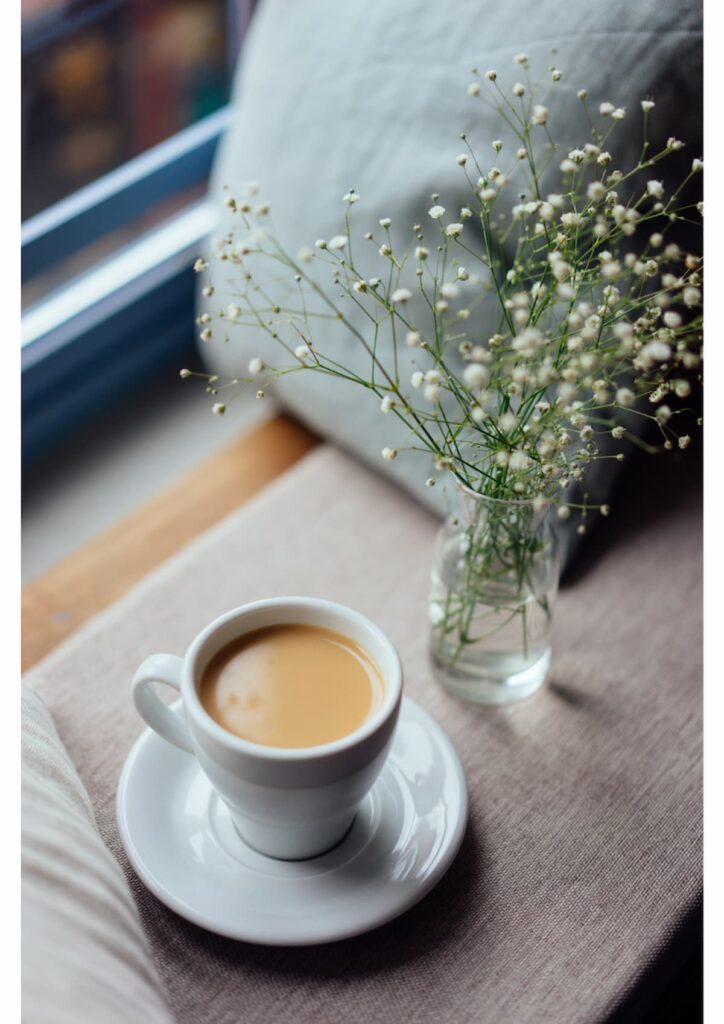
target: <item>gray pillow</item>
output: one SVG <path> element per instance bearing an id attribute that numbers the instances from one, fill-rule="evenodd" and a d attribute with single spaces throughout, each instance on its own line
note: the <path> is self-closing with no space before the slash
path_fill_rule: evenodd
<path id="1" fill-rule="evenodd" d="M 132 1021 L 147 1024 L 173 1024 L 124 873 L 101 840 L 87 793 L 57 733 L 47 706 L 29 686 L 23 684 L 21 702 L 22 724 L 22 995 L 24 1024 L 127 1024 Z"/>
<path id="2" fill-rule="evenodd" d="M 629 112 L 616 131 L 616 165 L 635 164 L 641 143 L 641 98 L 655 97 L 654 135 L 662 142 L 672 133 L 688 142 L 684 160 L 701 154 L 701 9 L 695 0 L 617 0 L 571 4 L 521 0 L 485 6 L 474 0 L 426 6 L 416 0 L 347 4 L 323 0 L 298 5 L 284 0 L 265 0 L 259 5 L 239 65 L 233 99 L 236 116 L 218 154 L 211 189 L 224 228 L 230 216 L 223 199 L 250 179 L 261 183 L 261 197 L 271 203 L 273 231 L 290 253 L 343 230 L 343 194 L 353 186 L 363 199 L 354 209 L 357 236 L 355 258 L 368 249 L 371 257 L 358 260 L 367 276 L 379 273 L 381 260 L 361 235 L 383 216 L 392 216 L 395 245 L 406 246 L 413 222 L 431 226 L 427 213 L 433 188 L 448 211 L 458 211 L 471 197 L 455 158 L 461 150 L 460 131 L 466 131 L 475 148 L 493 160 L 492 139 L 499 138 L 512 148 L 497 114 L 467 95 L 471 67 L 496 69 L 509 88 L 520 75 L 512 56 L 527 51 L 536 74 L 556 65 L 564 72 L 551 113 L 551 130 L 564 152 L 589 140 L 589 129 L 576 91 L 585 87 L 594 101 L 609 100 Z M 380 459 L 381 448 L 405 444 L 404 427 L 379 411 L 379 400 L 355 387 L 310 374 L 297 374 L 275 386 L 275 393 L 305 422 L 390 474 L 425 503 L 441 510 L 441 492 L 424 487 L 430 464 L 420 456 L 399 457 L 393 465 Z M 279 361 L 273 343 L 259 332 L 240 330 L 227 345 L 216 339 L 202 348 L 212 372 L 234 375 L 243 372 L 251 355 Z M 328 320 L 323 333 L 325 351 L 336 347 L 342 362 L 364 373 L 369 361 L 346 329 Z M 215 272 L 210 311 L 223 309 L 234 297 L 233 275 Z M 470 336 L 488 337 L 494 327 L 490 305 L 482 305 L 467 324 Z M 590 486 L 598 500 L 605 500 L 618 464 L 607 459 Z M 367 323 L 350 302 L 345 311 L 361 331 Z M 558 183 L 558 161 L 554 162 L 544 188 Z"/>

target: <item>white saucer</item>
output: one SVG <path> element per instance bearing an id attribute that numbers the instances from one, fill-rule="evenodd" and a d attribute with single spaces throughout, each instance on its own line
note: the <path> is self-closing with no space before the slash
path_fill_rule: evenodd
<path id="1" fill-rule="evenodd" d="M 227 811 L 193 757 L 169 744 L 147 728 L 131 750 L 121 774 L 117 797 L 117 818 L 122 841 L 130 861 L 143 882 L 168 907 L 194 923 L 223 936 L 267 945 L 309 945 L 352 937 L 393 919 L 423 898 L 447 871 L 461 844 L 467 817 L 467 792 L 462 768 L 454 748 L 436 723 L 412 699 L 404 698 L 392 751 L 378 781 L 364 801 L 347 836 L 336 848 L 315 859 L 292 862 L 268 858 L 247 847 L 237 834 Z"/>

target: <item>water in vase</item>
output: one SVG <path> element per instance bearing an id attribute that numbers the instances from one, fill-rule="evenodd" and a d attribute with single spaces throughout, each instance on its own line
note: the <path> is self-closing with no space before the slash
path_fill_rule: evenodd
<path id="1" fill-rule="evenodd" d="M 482 703 L 506 703 L 530 695 L 545 681 L 550 661 L 550 634 L 552 614 L 557 588 L 557 566 L 550 557 L 530 557 L 523 572 L 513 571 L 505 564 L 487 562 L 482 574 L 471 561 L 464 536 L 447 536 L 439 547 L 432 571 L 429 604 L 431 629 L 430 650 L 436 676 L 444 686 L 466 699 Z"/>

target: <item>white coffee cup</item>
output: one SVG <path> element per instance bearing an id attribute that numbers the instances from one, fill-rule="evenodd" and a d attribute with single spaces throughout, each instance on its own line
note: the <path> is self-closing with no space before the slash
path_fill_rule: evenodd
<path id="1" fill-rule="evenodd" d="M 164 653 L 147 657 L 133 677 L 132 692 L 135 706 L 144 721 L 167 741 L 196 756 L 201 767 L 229 809 L 241 838 L 257 851 L 276 858 L 299 859 L 315 856 L 337 844 L 350 828 L 358 805 L 376 780 L 388 754 L 399 714 L 402 692 L 402 666 L 393 644 L 377 626 L 356 611 L 330 601 L 301 597 L 264 599 L 227 612 L 206 626 L 193 641 L 183 658 Z M 244 740 L 222 728 L 203 708 L 197 690 L 209 660 L 227 644 L 253 630 L 280 624 L 312 625 L 336 630 L 362 646 L 379 666 L 384 683 L 382 703 L 358 729 L 335 741 L 308 748 L 269 747 Z M 169 708 L 153 689 L 159 681 L 181 692 L 181 704 Z"/>

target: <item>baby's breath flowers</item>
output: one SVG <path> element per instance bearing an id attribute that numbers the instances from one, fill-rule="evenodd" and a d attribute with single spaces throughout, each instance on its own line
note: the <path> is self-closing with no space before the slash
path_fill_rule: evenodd
<path id="1" fill-rule="evenodd" d="M 700 369 L 702 260 L 668 240 L 673 223 L 699 220 L 697 209 L 680 203 L 684 182 L 676 187 L 659 168 L 684 144 L 672 135 L 661 153 L 650 154 L 646 145 L 639 163 L 628 171 L 611 170 L 615 123 L 626 113 L 607 99 L 591 114 L 592 131 L 562 159 L 559 189 L 542 196 L 538 169 L 555 154 L 548 132 L 556 115 L 551 96 L 542 104 L 535 86 L 514 84 L 512 101 L 490 71 L 467 90 L 477 100 L 485 82 L 522 145 L 509 168 L 490 167 L 469 148 L 454 159 L 470 185 L 470 199 L 456 220 L 435 193 L 428 213 L 433 231 L 416 224 L 409 252 L 393 250 L 389 217 L 380 218 L 383 239 L 366 232 L 384 265 L 378 278 L 369 278 L 355 268 L 352 214 L 365 205 L 352 187 L 343 198 L 346 209 L 343 231 L 300 250 L 295 259 L 277 246 L 267 229 L 260 235 L 250 205 L 233 199 L 229 207 L 240 220 L 241 246 L 232 232 L 209 262 L 229 260 L 239 269 L 238 293 L 222 312 L 200 316 L 201 339 L 209 344 L 254 326 L 268 333 L 292 363 L 269 366 L 253 355 L 238 387 L 262 378 L 265 386 L 288 373 L 301 370 L 352 379 L 377 395 L 381 410 L 409 427 L 410 442 L 384 452 L 425 451 L 479 493 L 498 498 L 543 497 L 549 505 L 571 508 L 571 486 L 597 460 L 615 458 L 604 438 L 651 445 L 637 436 L 634 419 L 653 425 L 663 447 L 686 446 L 691 438 L 675 429 L 681 409 L 670 401 L 688 396 L 690 375 Z M 370 358 L 369 378 L 347 372 L 315 336 L 313 306 L 304 296 L 321 299 L 326 312 L 340 319 Z M 493 291 L 500 305 L 495 330 L 487 342 L 466 337 L 464 326 L 476 294 Z M 255 267 L 264 258 L 290 271 L 290 300 L 276 306 L 255 279 Z M 349 295 L 369 319 L 369 336 L 358 332 L 339 305 L 339 295 Z M 412 379 L 400 376 L 399 344 L 418 352 Z M 308 264 L 324 264 L 333 272 L 333 288 L 325 290 Z M 508 218 L 496 209 L 505 189 L 518 196 Z M 502 239 L 516 238 L 513 265 L 504 263 Z M 641 100 L 645 126 L 653 115 L 654 100 Z M 413 301 L 421 297 L 429 310 L 424 323 Z M 693 157 L 689 177 L 701 172 L 701 160 Z M 211 273 L 207 259 L 199 258 L 194 269 Z M 517 66 L 528 72 L 528 56 L 516 55 Z M 477 237 L 468 239 L 465 223 L 477 226 Z M 503 141 L 493 140 L 494 153 L 504 153 Z M 563 74 L 555 68 L 552 83 Z"/>
<path id="2" fill-rule="evenodd" d="M 235 287 L 232 304 L 198 318 L 201 340 L 214 345 L 262 331 L 278 345 L 279 361 L 246 355 L 247 374 L 214 382 L 213 395 L 224 389 L 226 400 L 213 403 L 216 414 L 226 410 L 231 392 L 246 385 L 266 388 L 291 372 L 313 372 L 354 382 L 371 393 L 389 423 L 400 422 L 407 432 L 393 431 L 381 457 L 390 461 L 410 451 L 428 453 L 436 470 L 426 481 L 430 487 L 440 473 L 451 473 L 462 485 L 486 497 L 512 501 L 527 500 L 584 526 L 593 509 L 586 496 L 585 477 L 594 462 L 624 459 L 626 445 L 681 451 L 693 443 L 690 433 L 678 428 L 693 378 L 701 372 L 703 264 L 698 254 L 683 250 L 670 236 L 678 223 L 700 224 L 702 207 L 689 203 L 687 185 L 704 167 L 695 153 L 684 182 L 672 182 L 666 159 L 685 145 L 673 135 L 659 152 L 651 151 L 647 129 L 656 113 L 654 100 L 646 96 L 635 109 L 643 124 L 644 146 L 636 166 L 617 168 L 615 130 L 628 113 L 609 99 L 592 104 L 584 88 L 575 93 L 587 110 L 591 131 L 561 153 L 551 139 L 558 119 L 560 68 L 549 69 L 541 86 L 534 83 L 527 54 L 515 56 L 517 81 L 504 86 L 495 70 L 475 74 L 467 90 L 471 102 L 494 102 L 517 141 L 494 140 L 477 154 L 463 134 L 464 151 L 450 158 L 470 189 L 465 206 L 434 193 L 423 224 L 412 225 L 410 248 L 398 252 L 389 216 L 359 230 L 355 222 L 365 203 L 353 188 L 344 195 L 338 235 L 319 239 L 290 255 L 275 241 L 266 205 L 234 200 L 227 204 L 236 224 L 210 257 L 197 259 L 193 269 L 206 274 L 207 310 L 213 310 L 214 275 L 231 266 Z M 325 318 L 343 323 L 368 363 L 366 374 L 346 367 L 339 352 L 325 349 Z M 497 308 L 485 338 L 477 325 L 468 338 L 466 320 L 485 296 L 493 296 Z M 364 331 L 345 312 L 351 301 L 369 327 Z M 273 291 L 260 271 L 267 263 L 274 271 Z M 370 277 L 371 260 L 379 260 L 378 276 Z M 550 171 L 558 167 L 559 181 L 551 187 Z M 369 258 L 358 260 L 359 246 L 367 246 Z M 256 222 L 264 209 L 264 229 Z"/>

